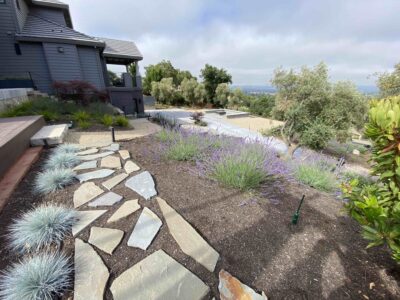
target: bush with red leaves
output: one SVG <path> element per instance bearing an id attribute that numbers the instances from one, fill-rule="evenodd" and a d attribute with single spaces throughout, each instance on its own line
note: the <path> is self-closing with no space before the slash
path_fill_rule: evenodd
<path id="1" fill-rule="evenodd" d="M 60 100 L 72 100 L 79 104 L 84 105 L 88 105 L 89 103 L 98 101 L 103 102 L 107 102 L 109 99 L 107 91 L 102 91 L 98 90 L 95 86 L 90 83 L 86 81 L 76 80 L 62 82 L 60 81 L 55 81 L 52 86 Z"/>

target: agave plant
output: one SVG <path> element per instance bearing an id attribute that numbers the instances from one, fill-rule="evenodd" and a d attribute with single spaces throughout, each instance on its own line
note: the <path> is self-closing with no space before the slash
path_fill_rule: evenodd
<path id="1" fill-rule="evenodd" d="M 68 185 L 74 182 L 76 174 L 70 169 L 53 169 L 55 170 L 50 169 L 40 173 L 39 172 L 37 176 L 34 185 L 34 192 L 41 194 L 47 194 L 63 188 Z"/>
<path id="2" fill-rule="evenodd" d="M 11 266 L 0 278 L 0 298 L 6 300 L 24 299 L 25 300 L 50 300 L 59 299 L 72 285 L 72 273 L 73 269 L 69 259 L 64 254 L 55 254 L 45 253 L 38 256 L 23 259 L 22 261 Z"/>
<path id="3" fill-rule="evenodd" d="M 53 244 L 59 244 L 71 230 L 77 219 L 77 214 L 75 210 L 64 207 L 51 205 L 43 205 L 33 210 L 29 211 L 11 224 L 9 231 L 10 248 L 21 253 L 28 252 L 35 252 L 40 250 Z"/>

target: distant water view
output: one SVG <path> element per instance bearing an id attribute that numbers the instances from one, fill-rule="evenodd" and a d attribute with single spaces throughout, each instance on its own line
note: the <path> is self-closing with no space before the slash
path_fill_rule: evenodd
<path id="1" fill-rule="evenodd" d="M 272 94 L 276 93 L 276 89 L 274 87 L 266 85 L 234 85 L 233 84 L 232 89 L 239 88 L 244 92 L 248 94 L 255 94 L 253 95 L 260 94 Z M 365 85 L 361 85 L 359 86 L 358 87 L 359 91 L 365 94 L 371 95 L 378 94 L 379 91 L 377 87 L 372 85 L 371 86 Z"/>

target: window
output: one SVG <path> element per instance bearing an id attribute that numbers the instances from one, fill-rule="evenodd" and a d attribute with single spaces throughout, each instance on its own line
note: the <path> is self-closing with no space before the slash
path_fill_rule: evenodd
<path id="1" fill-rule="evenodd" d="M 22 55 L 21 48 L 20 49 L 20 44 L 16 43 L 14 45 L 16 54 L 18 55 Z"/>
<path id="2" fill-rule="evenodd" d="M 16 0 L 16 4 L 18 9 L 21 10 L 21 9 L 20 5 L 19 0 Z"/>
<path id="3" fill-rule="evenodd" d="M 6 2 L 6 0 L 0 0 L 0 4 L 5 4 Z"/>

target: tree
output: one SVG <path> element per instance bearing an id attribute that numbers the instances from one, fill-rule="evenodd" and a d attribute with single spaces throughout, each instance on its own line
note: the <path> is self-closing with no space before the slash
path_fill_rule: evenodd
<path id="1" fill-rule="evenodd" d="M 146 74 L 146 75 L 143 81 L 143 93 L 146 94 L 150 94 L 152 90 L 152 83 L 155 82 L 159 82 L 164 78 L 172 78 L 172 83 L 175 80 L 178 72 L 173 66 L 170 61 L 167 61 L 163 60 L 163 61 L 155 65 L 150 65 L 146 67 L 145 66 Z"/>
<path id="2" fill-rule="evenodd" d="M 108 77 L 112 86 L 122 86 L 122 78 L 119 77 L 115 72 L 108 70 Z"/>
<path id="3" fill-rule="evenodd" d="M 378 177 L 378 181 L 371 184 L 363 185 L 356 179 L 342 185 L 343 194 L 348 203 L 346 207 L 350 215 L 362 225 L 362 234 L 364 238 L 370 241 L 369 247 L 379 246 L 385 244 L 391 249 L 393 257 L 397 262 L 400 262 L 400 158 L 400 96 L 394 96 L 378 101 L 372 101 L 369 113 L 369 120 L 367 124 L 365 132 L 366 136 L 372 140 L 373 146 L 372 156 L 373 168 L 372 174 Z"/>
<path id="4" fill-rule="evenodd" d="M 251 113 L 254 114 L 259 115 L 263 117 L 271 117 L 271 114 L 273 109 L 275 105 L 275 96 L 267 94 L 265 95 L 259 95 L 251 97 L 251 99 L 249 107 Z"/>
<path id="5" fill-rule="evenodd" d="M 173 83 L 173 78 L 164 78 L 159 82 L 153 82 L 152 84 L 152 88 L 151 93 L 157 100 L 158 101 L 164 104 L 175 104 L 177 97 L 177 93 L 175 85 Z"/>
<path id="6" fill-rule="evenodd" d="M 386 72 L 382 74 L 379 75 L 377 82 L 377 84 L 380 90 L 381 95 L 384 97 L 395 95 L 400 95 L 400 63 L 396 64 L 394 68 L 395 68 L 393 72 Z"/>
<path id="7" fill-rule="evenodd" d="M 340 132 L 342 136 L 344 131 L 346 134 L 353 125 L 360 127 L 363 122 L 366 109 L 366 99 L 356 89 L 353 84 L 346 82 L 340 82 L 334 85 L 329 82 L 328 77 L 328 71 L 327 67 L 323 62 L 311 69 L 304 66 L 297 74 L 294 70 L 286 71 L 282 69 L 276 69 L 272 83 L 277 88 L 276 101 L 276 105 L 273 111 L 273 115 L 279 115 L 285 123 L 280 132 L 293 152 L 298 145 L 305 145 L 315 149 L 319 149 L 324 148 L 328 141 Z"/>
<path id="8" fill-rule="evenodd" d="M 176 78 L 176 85 L 181 85 L 184 79 L 192 79 L 196 80 L 196 79 L 189 71 L 185 70 L 179 70 L 178 68 Z"/>
<path id="9" fill-rule="evenodd" d="M 189 105 L 199 105 L 203 103 L 205 96 L 205 91 L 204 86 L 203 84 L 199 84 L 196 79 L 193 78 L 189 79 L 185 78 L 182 82 L 180 86 L 180 89 L 182 93 L 183 98 L 185 99 L 185 103 Z"/>
<path id="10" fill-rule="evenodd" d="M 214 103 L 214 99 L 216 94 L 216 90 L 219 84 L 224 83 L 232 83 L 232 79 L 231 75 L 227 73 L 227 71 L 223 69 L 219 69 L 206 63 L 205 68 L 201 70 L 201 76 L 203 80 L 207 94 L 208 100 L 208 102 L 213 103 Z"/>
<path id="11" fill-rule="evenodd" d="M 225 107 L 227 104 L 231 93 L 230 90 L 229 85 L 226 83 L 220 83 L 217 87 L 215 91 L 214 104 L 220 107 Z"/>
<path id="12" fill-rule="evenodd" d="M 205 85 L 202 83 L 198 83 L 198 84 L 195 89 L 195 94 L 196 104 L 199 105 L 203 105 L 206 101 L 207 94 L 206 92 Z"/>
<path id="13" fill-rule="evenodd" d="M 232 92 L 232 93 L 229 98 L 229 107 L 236 108 L 243 106 L 247 106 L 248 102 L 247 104 L 248 97 L 246 95 L 241 89 L 237 88 Z"/>

